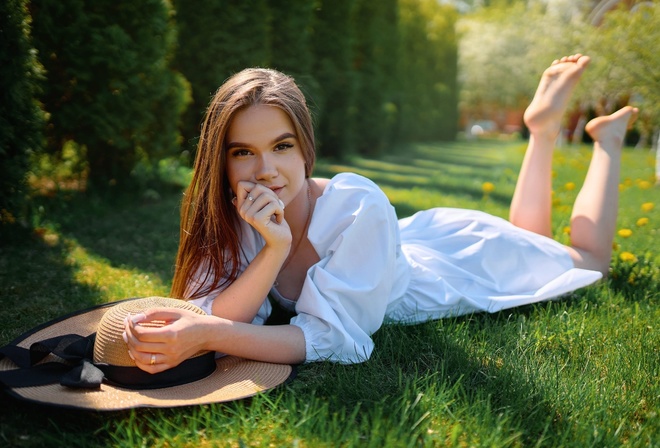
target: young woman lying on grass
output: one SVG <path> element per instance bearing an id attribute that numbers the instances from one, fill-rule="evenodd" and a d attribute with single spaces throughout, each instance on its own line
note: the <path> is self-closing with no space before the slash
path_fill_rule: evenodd
<path id="1" fill-rule="evenodd" d="M 553 298 L 594 282 L 608 272 L 616 220 L 621 148 L 627 127 L 636 118 L 637 110 L 629 106 L 588 123 L 586 130 L 595 141 L 593 156 L 584 184 L 575 202 L 571 220 L 571 244 L 567 247 L 551 239 L 551 167 L 553 146 L 572 92 L 590 58 L 578 54 L 557 60 L 543 73 L 535 96 L 524 116 L 531 135 L 511 205 L 509 221 L 474 210 L 434 208 L 399 221 L 385 194 L 372 181 L 352 173 L 337 174 L 333 179 L 311 178 L 315 157 L 312 122 L 302 93 L 291 78 L 271 69 L 248 69 L 234 75 L 219 88 L 208 109 L 197 152 L 193 178 L 182 204 L 180 243 L 171 295 L 198 304 L 209 316 L 180 311 L 154 309 L 133 317 L 125 327 L 130 352 L 140 368 L 155 373 L 171 368 L 202 349 L 265 361 L 291 364 L 324 360 L 353 364 L 368 359 L 374 347 L 371 336 L 386 321 L 413 323 L 479 311 L 492 312 Z M 170 324 L 158 329 L 135 324 L 153 320 L 166 320 Z"/>

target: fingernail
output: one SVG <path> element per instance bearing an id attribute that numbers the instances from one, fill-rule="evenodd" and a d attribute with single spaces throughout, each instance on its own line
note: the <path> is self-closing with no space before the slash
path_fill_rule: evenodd
<path id="1" fill-rule="evenodd" d="M 144 313 L 140 313 L 135 315 L 130 316 L 130 319 L 133 324 L 136 324 L 146 319 L 146 315 Z"/>
<path id="2" fill-rule="evenodd" d="M 282 200 L 278 199 L 278 201 L 279 203 L 283 210 L 285 207 L 285 206 Z"/>
<path id="3" fill-rule="evenodd" d="M 125 331 L 122 333 L 122 337 L 125 343 L 128 343 L 127 333 Z"/>
<path id="4" fill-rule="evenodd" d="M 130 350 L 128 350 L 128 354 L 130 358 L 134 361 L 135 361 L 135 359 Z"/>

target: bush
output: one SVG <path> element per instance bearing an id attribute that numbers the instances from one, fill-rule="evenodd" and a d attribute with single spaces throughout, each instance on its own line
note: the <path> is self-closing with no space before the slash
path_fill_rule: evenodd
<path id="1" fill-rule="evenodd" d="M 192 2 L 183 0 L 176 0 L 175 4 L 178 33 L 178 47 L 175 61 L 177 69 L 190 81 L 192 92 L 192 103 L 185 115 L 182 130 L 186 142 L 185 147 L 190 150 L 195 147 L 204 113 L 213 94 L 231 74 L 248 67 L 265 65 L 269 58 L 269 15 L 265 0 L 250 0 L 235 2 L 224 0 L 205 0 Z"/>
<path id="2" fill-rule="evenodd" d="M 397 0 L 383 0 L 376 2 L 369 0 L 361 0 L 357 6 L 355 22 L 355 44 L 354 65 L 356 72 L 356 95 L 355 106 L 356 110 L 355 123 L 356 128 L 355 141 L 358 152 L 367 155 L 376 155 L 392 143 L 396 124 L 398 107 L 395 91 L 401 81 L 398 76 L 397 63 L 399 57 L 398 10 Z"/>
<path id="3" fill-rule="evenodd" d="M 355 81 L 352 63 L 352 48 L 354 29 L 352 20 L 354 3 L 350 0 L 320 0 L 315 14 L 312 43 L 314 57 L 313 72 L 320 85 L 319 108 L 317 140 L 322 156 L 341 158 L 354 151 L 353 126 L 354 109 L 353 104 Z"/>
<path id="4" fill-rule="evenodd" d="M 26 6 L 26 0 L 7 0 L 0 3 L 0 182 L 0 223 L 10 223 L 21 217 L 26 193 L 25 179 L 31 154 L 41 149 L 42 141 L 43 115 L 35 101 L 40 73 L 40 67 L 37 62 L 30 40 L 29 29 L 29 16 Z"/>
<path id="5" fill-rule="evenodd" d="M 173 11 L 167 2 L 160 0 L 145 0 L 138 2 L 123 0 L 65 0 L 54 2 L 46 0 L 33 0 L 30 5 L 33 21 L 34 40 L 47 74 L 42 101 L 50 117 L 47 129 L 48 147 L 52 153 L 60 153 L 66 142 L 73 140 L 85 149 L 88 166 L 88 184 L 97 188 L 129 184 L 130 173 L 138 160 L 175 153 L 179 150 L 178 121 L 186 102 L 185 81 L 169 67 L 177 33 L 171 19 Z"/>
<path id="6" fill-rule="evenodd" d="M 434 0 L 400 0 L 401 57 L 399 57 L 402 83 L 401 87 L 400 138 L 404 141 L 443 140 L 452 140 L 456 137 L 458 117 L 457 54 L 457 39 L 455 29 L 457 14 L 453 7 L 440 4 Z"/>

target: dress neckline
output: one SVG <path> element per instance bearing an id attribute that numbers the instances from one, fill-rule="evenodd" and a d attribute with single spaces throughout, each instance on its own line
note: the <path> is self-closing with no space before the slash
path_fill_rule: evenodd
<path id="1" fill-rule="evenodd" d="M 285 297 L 277 290 L 274 285 L 271 290 L 272 297 L 284 308 L 289 311 L 295 312 L 296 301 L 289 299 Z"/>

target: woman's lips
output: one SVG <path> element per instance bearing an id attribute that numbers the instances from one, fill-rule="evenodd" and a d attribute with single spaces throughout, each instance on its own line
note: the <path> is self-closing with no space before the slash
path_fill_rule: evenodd
<path id="1" fill-rule="evenodd" d="M 279 196 L 281 191 L 282 191 L 283 187 L 270 187 L 271 190 Z"/>

